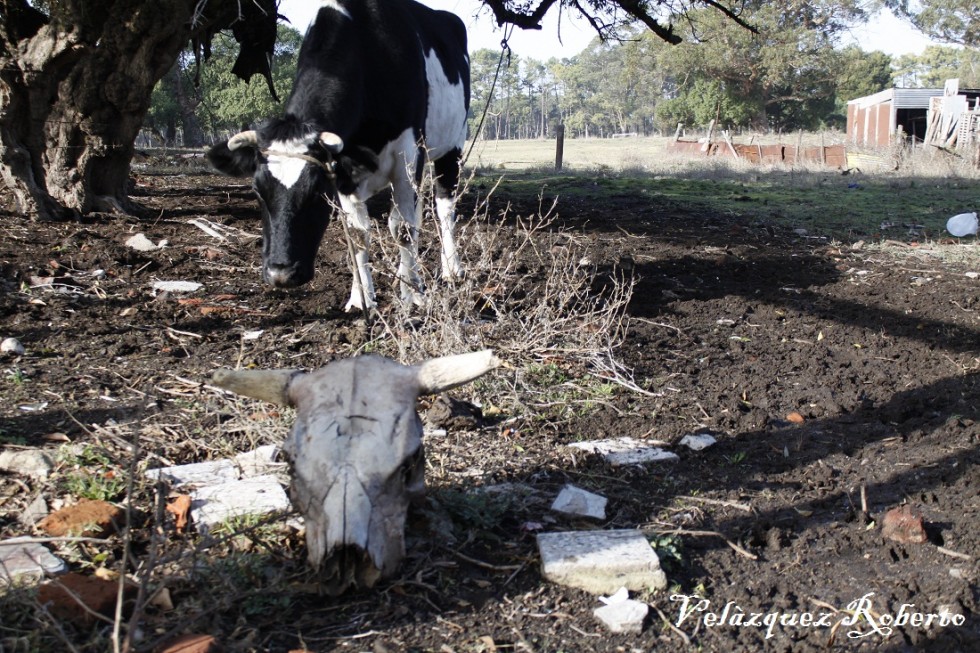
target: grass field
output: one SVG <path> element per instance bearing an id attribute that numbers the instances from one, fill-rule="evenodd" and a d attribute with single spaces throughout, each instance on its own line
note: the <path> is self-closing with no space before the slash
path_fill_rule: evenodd
<path id="1" fill-rule="evenodd" d="M 980 210 L 980 172 L 963 159 L 944 153 L 890 151 L 875 153 L 880 165 L 846 171 L 809 164 L 799 167 L 779 165 L 755 165 L 722 157 L 698 158 L 667 152 L 668 138 L 568 139 L 565 143 L 563 172 L 554 171 L 555 140 L 479 141 L 466 165 L 481 179 L 504 179 L 502 193 L 549 197 L 586 197 L 601 201 L 605 197 L 627 195 L 683 205 L 687 211 L 716 212 L 782 223 L 811 235 L 851 242 L 861 240 L 931 241 L 950 237 L 945 231 L 946 219 L 960 212 Z M 808 135 L 803 142 L 833 143 L 835 137 Z M 976 238 L 965 238 L 957 242 L 976 243 Z M 583 186 L 581 179 L 588 178 L 592 183 Z"/>

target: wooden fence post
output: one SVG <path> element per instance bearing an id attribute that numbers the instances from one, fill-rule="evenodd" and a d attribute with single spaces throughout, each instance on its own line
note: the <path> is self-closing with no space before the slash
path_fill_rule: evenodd
<path id="1" fill-rule="evenodd" d="M 559 172 L 562 171 L 563 163 L 563 153 L 565 129 L 563 123 L 561 123 L 557 126 L 556 135 L 556 153 L 555 170 Z"/>

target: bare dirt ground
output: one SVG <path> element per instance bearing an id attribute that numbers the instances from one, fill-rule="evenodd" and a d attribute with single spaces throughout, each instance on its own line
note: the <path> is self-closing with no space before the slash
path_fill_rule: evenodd
<path id="1" fill-rule="evenodd" d="M 553 354 L 530 368 L 497 372 L 499 383 L 478 388 L 485 414 L 427 439 L 429 492 L 451 517 L 454 541 L 431 519 L 413 517 L 404 574 L 374 590 L 333 600 L 315 594 L 305 570 L 302 540 L 280 523 L 204 548 L 167 524 L 161 544 L 151 521 L 132 530 L 127 572 L 144 574 L 150 550 L 159 544 L 151 584 L 168 586 L 174 610 L 148 605 L 142 613 L 139 649 L 148 650 L 176 632 L 205 632 L 217 636 L 229 651 L 682 651 L 980 651 L 980 281 L 964 274 L 980 267 L 976 245 L 856 246 L 807 237 L 750 215 L 699 215 L 634 196 L 559 202 L 549 246 L 572 248 L 575 260 L 592 267 L 597 292 L 627 274 L 635 280 L 625 338 L 616 353 L 643 393 L 589 379 L 589 369 Z M 70 224 L 36 224 L 10 213 L 0 214 L 0 336 L 19 338 L 27 354 L 1 358 L 0 442 L 6 448 L 75 446 L 48 481 L 0 475 L 0 535 L 29 534 L 16 516 L 41 491 L 51 503 L 72 501 L 72 474 L 125 478 L 133 461 L 131 443 L 140 441 L 136 469 L 204 460 L 281 437 L 288 418 L 260 404 L 237 402 L 204 385 L 218 366 L 318 366 L 374 342 L 359 317 L 341 312 L 350 287 L 340 229 L 330 226 L 312 286 L 283 293 L 260 285 L 257 209 L 246 184 L 204 174 L 138 173 L 134 196 L 152 212 L 144 220 L 107 216 Z M 638 596 L 654 607 L 641 635 L 610 635 L 592 616 L 597 598 L 541 579 L 534 534 L 536 529 L 640 528 L 649 536 L 668 575 L 670 589 Z M 35 607 L 15 613 L 6 606 L 0 638 L 21 638 L 40 650 L 106 650 L 108 626 L 55 625 Z M 568 442 L 620 436 L 666 441 L 681 460 L 619 469 L 566 449 Z M 479 185 L 462 204 L 464 230 L 495 231 L 503 257 L 518 216 L 537 213 L 539 203 L 495 195 L 481 219 L 473 218 Z M 568 482 L 609 497 L 608 519 L 602 523 L 570 522 L 547 512 L 551 498 Z M 123 542 L 117 536 L 110 544 L 50 545 L 81 573 L 122 566 Z M 919 544 L 886 540 L 880 527 L 885 511 L 906 502 L 922 512 L 929 541 Z M 538 380 L 535 398 L 519 403 L 493 394 L 519 373 Z M 710 431 L 719 443 L 699 453 L 675 445 L 681 436 Z M 197 281 L 204 286 L 192 294 L 153 291 L 156 280 Z M 514 285 L 531 283 L 547 274 L 530 263 L 514 266 Z M 138 231 L 166 248 L 141 254 L 123 243 Z M 474 499 L 472 488 L 507 483 L 514 490 L 498 499 Z M 908 613 L 957 615 L 957 624 L 913 624 Z M 140 483 L 133 504 L 152 515 L 153 487 Z M 217 239 L 191 222 L 226 228 Z M 905 603 L 906 622 L 887 628 Z M 954 249 L 968 255 L 951 262 L 942 252 Z M 387 281 L 380 302 L 392 302 Z M 725 621 L 711 626 L 709 611 Z M 784 620 L 768 627 L 768 614 Z"/>

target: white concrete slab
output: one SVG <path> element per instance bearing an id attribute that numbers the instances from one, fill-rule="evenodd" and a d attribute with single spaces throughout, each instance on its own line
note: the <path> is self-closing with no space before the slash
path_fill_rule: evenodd
<path id="1" fill-rule="evenodd" d="M 232 481 L 217 485 L 200 488 L 191 492 L 192 505 L 191 516 L 199 532 L 206 532 L 215 526 L 231 518 L 249 515 L 262 515 L 277 511 L 291 511 L 291 504 L 283 487 L 276 476 L 271 475 Z"/>
<path id="2" fill-rule="evenodd" d="M 162 478 L 177 487 L 185 485 L 205 486 L 225 483 L 240 478 L 239 467 L 231 458 L 177 466 L 147 470 L 146 476 L 154 481 Z"/>
<path id="3" fill-rule="evenodd" d="M 606 516 L 605 510 L 607 502 L 607 498 L 570 484 L 563 487 L 551 506 L 552 511 L 558 512 L 574 516 L 585 517 L 600 520 L 604 520 Z"/>
<path id="4" fill-rule="evenodd" d="M 665 588 L 667 584 L 666 576 L 660 568 L 659 558 L 642 533 L 634 530 L 614 530 L 610 531 L 580 531 L 537 534 L 537 540 L 542 563 L 542 575 L 552 582 L 599 594 L 612 594 L 622 587 L 636 591 Z"/>
<path id="5" fill-rule="evenodd" d="M 628 437 L 572 443 L 568 447 L 602 455 L 611 465 L 618 466 L 656 462 L 669 462 L 679 460 L 678 456 L 659 447 L 651 445 L 643 441 Z"/>

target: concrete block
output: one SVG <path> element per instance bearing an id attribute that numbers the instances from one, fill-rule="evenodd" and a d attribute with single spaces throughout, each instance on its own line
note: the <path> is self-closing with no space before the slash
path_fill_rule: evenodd
<path id="1" fill-rule="evenodd" d="M 571 515 L 601 520 L 605 519 L 606 498 L 569 484 L 563 487 L 561 491 L 551 506 L 551 510 Z"/>
<path id="2" fill-rule="evenodd" d="M 665 588 L 667 584 L 666 576 L 660 568 L 659 558 L 641 532 L 633 530 L 613 530 L 609 531 L 581 531 L 537 534 L 537 541 L 542 563 L 542 573 L 545 578 L 556 583 L 599 594 L 611 594 L 622 587 L 636 591 Z"/>

